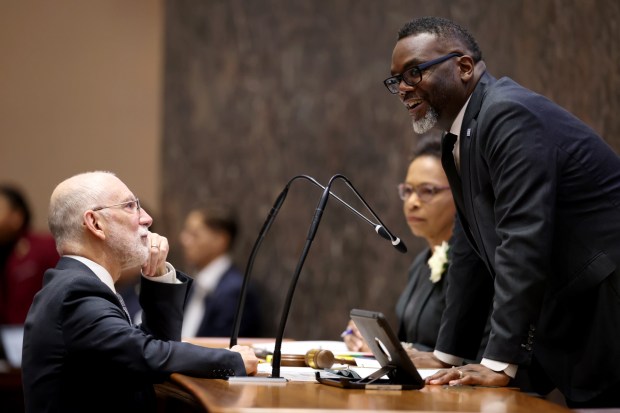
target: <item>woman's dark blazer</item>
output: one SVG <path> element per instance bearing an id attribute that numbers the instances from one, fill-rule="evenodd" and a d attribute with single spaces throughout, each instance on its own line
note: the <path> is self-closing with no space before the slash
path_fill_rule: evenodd
<path id="1" fill-rule="evenodd" d="M 398 336 L 401 341 L 411 343 L 417 349 L 421 351 L 432 351 L 435 347 L 445 303 L 444 279 L 434 283 L 429 279 L 431 272 L 427 262 L 430 257 L 430 248 L 425 248 L 414 260 L 409 270 L 408 282 L 396 305 L 396 313 L 399 325 Z"/>

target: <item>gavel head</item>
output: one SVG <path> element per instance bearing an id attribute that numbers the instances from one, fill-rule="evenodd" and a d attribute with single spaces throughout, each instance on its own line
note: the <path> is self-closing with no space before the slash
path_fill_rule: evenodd
<path id="1" fill-rule="evenodd" d="M 307 365 L 312 368 L 317 369 L 331 368 L 335 361 L 335 356 L 331 351 L 322 349 L 312 349 L 307 352 L 305 356 L 305 361 Z"/>
<path id="2" fill-rule="evenodd" d="M 313 349 L 308 351 L 305 355 L 292 354 L 286 355 L 288 354 L 281 355 L 281 365 L 285 366 L 302 367 L 310 367 L 316 369 L 320 369 L 331 368 L 336 361 L 341 362 L 338 358 L 337 360 L 331 351 L 322 349 Z"/>

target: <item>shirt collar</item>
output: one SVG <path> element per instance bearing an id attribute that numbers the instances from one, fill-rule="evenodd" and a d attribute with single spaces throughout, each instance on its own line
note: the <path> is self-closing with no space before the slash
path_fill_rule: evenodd
<path id="1" fill-rule="evenodd" d="M 79 256 L 73 255 L 65 255 L 65 257 L 71 258 L 81 262 L 85 265 L 106 285 L 116 294 L 116 291 L 114 286 L 114 282 L 111 276 L 107 270 L 103 267 L 97 263 L 87 258 Z"/>
<path id="2" fill-rule="evenodd" d="M 460 136 L 460 133 L 464 117 L 465 112 L 467 108 L 471 98 L 471 95 L 470 95 L 458 114 L 453 123 L 449 131 L 451 133 L 457 136 L 457 137 Z"/>
<path id="3" fill-rule="evenodd" d="M 211 292 L 215 289 L 221 278 L 226 271 L 232 264 L 232 259 L 227 253 L 215 259 L 201 270 L 195 277 L 195 282 L 200 289 L 206 294 Z"/>

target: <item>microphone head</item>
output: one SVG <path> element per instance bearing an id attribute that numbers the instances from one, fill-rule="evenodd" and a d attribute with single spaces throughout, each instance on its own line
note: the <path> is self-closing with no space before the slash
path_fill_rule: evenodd
<path id="1" fill-rule="evenodd" d="M 392 244 L 398 251 L 402 253 L 406 253 L 407 252 L 407 248 L 405 244 L 398 238 L 396 238 L 393 242 L 392 240 Z"/>
<path id="2" fill-rule="evenodd" d="M 383 238 L 389 240 L 392 244 L 399 252 L 403 253 L 407 253 L 407 248 L 403 242 L 397 237 L 393 237 L 382 225 L 377 225 L 374 230 Z"/>
<path id="3" fill-rule="evenodd" d="M 381 225 L 376 225 L 375 230 L 381 237 L 390 241 L 392 241 L 392 238 L 385 228 Z"/>

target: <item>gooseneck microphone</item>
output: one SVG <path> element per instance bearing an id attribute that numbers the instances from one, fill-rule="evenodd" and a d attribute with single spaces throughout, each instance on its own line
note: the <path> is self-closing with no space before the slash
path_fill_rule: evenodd
<path id="1" fill-rule="evenodd" d="M 329 193 L 340 202 L 346 206 L 352 211 L 372 225 L 380 236 L 390 241 L 397 250 L 402 253 L 407 253 L 407 246 L 397 237 L 392 234 L 374 211 L 352 184 L 345 176 L 339 174 L 334 176 L 337 179 L 343 180 L 348 187 L 353 191 L 356 196 L 364 205 L 373 216 L 380 224 L 375 224 L 337 196 L 331 192 Z M 311 181 L 323 189 L 325 188 L 315 180 L 311 178 Z"/>
<path id="2" fill-rule="evenodd" d="M 254 261 L 261 243 L 276 217 L 285 199 L 292 182 L 302 177 L 323 189 L 323 193 L 316 208 L 308 233 L 305 245 L 294 273 L 285 302 L 275 343 L 272 361 L 272 374 L 269 379 L 275 379 L 286 380 L 280 377 L 281 347 L 286 323 L 292 302 L 292 298 L 304 263 L 317 230 L 330 195 L 344 205 L 371 225 L 380 236 L 390 241 L 397 250 L 404 253 L 408 250 L 402 241 L 390 232 L 368 204 L 345 176 L 339 174 L 332 176 L 327 186 L 322 185 L 312 177 L 305 175 L 299 175 L 291 178 L 277 198 L 261 230 L 253 247 L 247 264 L 236 313 L 229 347 L 236 346 L 248 283 Z M 379 223 L 373 222 L 336 195 L 331 192 L 331 185 L 338 179 L 343 180 Z M 232 380 L 247 380 L 255 377 L 239 378 L 231 377 Z"/>
<path id="3" fill-rule="evenodd" d="M 231 347 L 237 344 L 238 336 L 247 292 L 247 288 L 256 255 L 262 242 L 274 221 L 288 193 L 290 187 L 293 182 L 298 179 L 305 179 L 325 191 L 326 187 L 322 185 L 313 177 L 306 175 L 297 175 L 289 180 L 282 191 L 278 196 L 265 221 L 254 244 L 247 262 L 241 289 L 237 308 L 233 324 L 233 330 L 231 335 L 230 346 Z M 400 252 L 405 253 L 407 249 L 404 243 L 390 232 L 370 206 L 347 178 L 342 175 L 335 175 L 345 182 L 348 187 L 354 192 L 356 196 L 370 212 L 378 223 L 373 222 L 335 194 L 330 191 L 329 195 L 333 197 L 339 202 L 374 228 L 375 232 L 383 238 L 391 242 L 394 247 Z"/>
<path id="4" fill-rule="evenodd" d="M 331 185 L 339 175 L 334 175 L 326 185 L 315 211 L 308 233 L 305 244 L 297 264 L 295 271 L 293 275 L 285 301 L 279 326 L 276 337 L 272 359 L 272 373 L 271 377 L 276 378 L 280 378 L 281 351 L 281 347 L 286 323 L 292 302 L 293 295 L 304 263 L 321 220 L 323 212 L 327 203 L 329 197 Z"/>
<path id="5" fill-rule="evenodd" d="M 231 334 L 230 347 L 236 345 L 241 323 L 241 319 L 243 312 L 245 300 L 247 293 L 247 287 L 254 261 L 260 246 L 265 236 L 275 219 L 288 193 L 289 188 L 293 181 L 303 177 L 303 175 L 299 175 L 290 179 L 282 191 L 278 196 L 265 221 L 254 244 L 247 262 L 237 308 L 233 324 L 233 330 Z"/>

